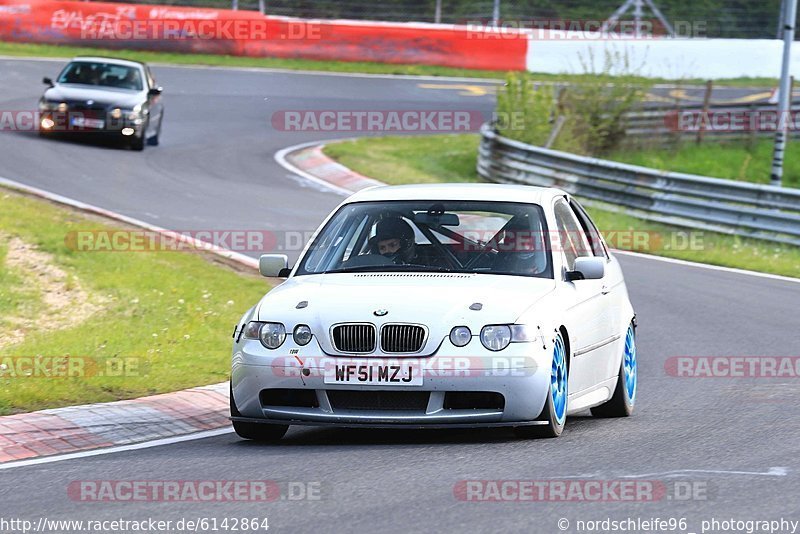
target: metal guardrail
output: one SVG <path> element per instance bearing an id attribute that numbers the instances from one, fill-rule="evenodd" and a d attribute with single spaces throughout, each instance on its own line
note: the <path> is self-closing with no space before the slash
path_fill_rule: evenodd
<path id="1" fill-rule="evenodd" d="M 525 144 L 498 135 L 488 123 L 482 127 L 477 167 L 478 173 L 487 181 L 558 187 L 578 197 L 625 207 L 638 217 L 673 225 L 702 229 L 800 246 L 800 190 L 663 171 L 568 153 Z"/>
<path id="2" fill-rule="evenodd" d="M 746 104 L 713 104 L 705 108 L 701 105 L 653 106 L 627 113 L 624 118 L 627 136 L 633 141 L 642 139 L 659 140 L 695 138 L 701 129 L 703 137 L 718 140 L 753 137 L 775 137 L 776 130 L 769 127 L 773 122 L 777 125 L 777 115 L 775 103 L 758 102 Z M 794 102 L 791 109 L 792 117 L 800 117 L 800 102 Z M 789 134 L 794 137 L 800 137 L 800 129 L 790 128 Z M 712 121 L 717 121 L 716 128 Z"/>

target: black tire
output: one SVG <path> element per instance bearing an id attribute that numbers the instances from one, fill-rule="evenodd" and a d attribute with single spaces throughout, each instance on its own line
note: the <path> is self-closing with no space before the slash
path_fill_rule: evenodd
<path id="1" fill-rule="evenodd" d="M 611 399 L 604 404 L 591 408 L 591 412 L 594 417 L 605 418 L 627 417 L 632 415 L 635 403 L 635 388 L 633 398 L 630 397 L 626 383 L 626 374 L 625 365 L 626 355 L 624 351 L 621 361 L 617 384 Z M 633 340 L 634 360 L 635 358 L 635 329 L 632 324 L 629 327 L 629 331 L 633 336 Z M 626 333 L 626 347 L 628 339 L 628 333 Z"/>
<path id="2" fill-rule="evenodd" d="M 247 439 L 264 442 L 273 442 L 278 441 L 287 433 L 289 426 L 284 425 L 261 423 L 250 423 L 234 421 L 232 423 L 236 434 L 242 438 Z"/>
<path id="3" fill-rule="evenodd" d="M 142 137 L 133 137 L 129 144 L 130 148 L 135 151 L 143 151 L 145 144 L 145 138 L 143 132 Z"/>
<path id="4" fill-rule="evenodd" d="M 237 435 L 241 438 L 265 442 L 274 442 L 279 440 L 288 432 L 289 425 L 270 424 L 262 423 L 252 423 L 236 421 L 232 421 L 232 425 Z M 241 415 L 236 406 L 233 396 L 231 384 L 230 389 L 230 413 L 232 417 L 240 417 Z"/>
<path id="5" fill-rule="evenodd" d="M 137 151 L 143 151 L 147 140 L 146 136 L 149 125 L 149 117 L 145 123 L 140 137 L 134 136 L 130 141 L 129 145 L 132 150 Z"/>
<path id="6" fill-rule="evenodd" d="M 552 390 L 548 388 L 547 400 L 541 414 L 537 420 L 546 422 L 543 424 L 520 426 L 514 428 L 514 432 L 517 437 L 522 439 L 539 438 L 555 438 L 560 436 L 563 432 L 566 420 L 567 403 L 568 395 L 568 387 L 565 392 L 565 396 L 564 414 L 559 422 L 555 411 Z M 568 371 L 569 367 L 566 362 L 569 358 L 561 334 L 559 333 L 554 344 L 554 353 L 559 343 L 563 351 L 565 361 L 564 378 L 566 388 L 568 385 Z"/>

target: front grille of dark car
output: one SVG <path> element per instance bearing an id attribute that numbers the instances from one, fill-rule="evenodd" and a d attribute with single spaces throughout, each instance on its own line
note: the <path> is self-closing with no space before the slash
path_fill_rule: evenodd
<path id="1" fill-rule="evenodd" d="M 348 323 L 334 326 L 332 329 L 332 338 L 334 346 L 338 352 L 358 354 L 367 354 L 375 351 L 376 345 L 376 329 L 373 324 L 365 323 Z"/>
<path id="2" fill-rule="evenodd" d="M 430 393 L 423 391 L 364 391 L 342 390 L 328 390 L 327 395 L 333 409 L 350 410 L 377 411 L 383 410 L 392 411 L 424 411 L 427 407 Z"/>
<path id="3" fill-rule="evenodd" d="M 109 108 L 103 104 L 94 104 L 90 106 L 85 102 L 73 101 L 68 103 L 68 110 L 70 114 L 80 115 L 86 118 L 103 120 L 107 118 L 106 115 Z"/>
<path id="4" fill-rule="evenodd" d="M 386 353 L 396 354 L 407 353 L 416 353 L 422 350 L 426 336 L 426 330 L 422 325 L 402 324 L 386 324 L 381 329 L 381 350 Z"/>

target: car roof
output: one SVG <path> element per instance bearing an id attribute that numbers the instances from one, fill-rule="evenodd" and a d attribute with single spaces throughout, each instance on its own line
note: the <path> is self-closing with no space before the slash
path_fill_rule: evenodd
<path id="1" fill-rule="evenodd" d="M 445 184 L 419 184 L 371 187 L 358 192 L 348 198 L 346 203 L 357 202 L 391 200 L 478 200 L 508 202 L 520 202 L 544 205 L 548 204 L 552 198 L 567 195 L 564 191 L 554 188 L 524 185 L 478 183 L 447 183 Z"/>
<path id="2" fill-rule="evenodd" d="M 145 67 L 144 63 L 132 60 L 100 56 L 74 56 L 71 61 L 93 62 L 114 64 L 119 65 L 135 67 Z"/>

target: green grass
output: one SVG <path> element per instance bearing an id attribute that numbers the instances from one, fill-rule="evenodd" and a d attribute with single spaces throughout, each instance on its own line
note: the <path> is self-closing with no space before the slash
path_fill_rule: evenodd
<path id="1" fill-rule="evenodd" d="M 441 135 L 443 136 L 362 138 L 357 140 L 330 144 L 324 149 L 327 154 L 343 164 L 367 176 L 375 177 L 389 184 L 480 181 L 475 169 L 475 156 L 479 139 L 474 135 Z M 431 151 L 428 150 L 427 140 L 432 140 Z"/>
<path id="2" fill-rule="evenodd" d="M 504 78 L 504 71 L 477 70 L 434 66 L 401 64 L 397 65 L 369 62 L 321 61 L 299 59 L 288 59 L 268 57 L 261 58 L 204 54 L 187 54 L 163 52 L 123 50 L 83 47 L 4 42 L 0 41 L 0 55 L 10 56 L 68 58 L 80 54 L 106 55 L 151 63 L 237 67 L 250 67 L 329 72 L 439 76 L 493 79 L 500 80 Z M 715 80 L 717 86 L 737 86 L 744 87 L 759 86 L 774 87 L 778 79 L 768 78 L 742 78 Z M 537 81 L 565 82 L 578 81 L 592 75 L 578 74 L 573 75 L 561 74 L 533 73 Z M 651 83 L 679 82 L 686 85 L 703 84 L 706 80 L 694 79 L 673 80 L 658 78 L 647 80 Z"/>
<path id="3" fill-rule="evenodd" d="M 760 139 L 751 144 L 743 142 L 719 144 L 710 142 L 700 144 L 686 143 L 675 149 L 662 149 L 620 150 L 611 155 L 608 159 L 665 170 L 764 184 L 768 184 L 772 162 L 773 141 L 769 139 Z M 800 146 L 796 142 L 790 141 L 786 149 L 783 171 L 783 185 L 789 187 L 800 187 Z"/>
<path id="4" fill-rule="evenodd" d="M 800 247 L 774 244 L 757 240 L 744 239 L 712 232 L 695 232 L 693 245 L 688 247 L 684 235 L 690 230 L 642 220 L 627 214 L 592 206 L 586 206 L 598 226 L 615 248 L 631 250 L 679 259 L 790 276 L 800 277 Z M 445 136 L 365 138 L 326 146 L 325 153 L 358 172 L 389 183 L 472 182 L 481 181 L 475 169 L 478 135 Z M 618 240 L 611 231 L 630 237 L 632 230 L 647 237 L 647 241 Z"/>
<path id="5" fill-rule="evenodd" d="M 40 355 L 49 358 L 83 358 L 99 366 L 86 365 L 87 369 L 105 370 L 109 362 L 127 362 L 126 376 L 81 376 L 65 378 L 26 377 L 0 373 L 0 415 L 67 405 L 131 398 L 223 381 L 229 377 L 230 335 L 241 314 L 268 290 L 267 282 L 255 274 L 239 272 L 211 257 L 189 252 L 84 252 L 72 250 L 65 245 L 65 236 L 69 231 L 111 229 L 108 224 L 51 204 L 0 189 L 0 227 L 6 236 L 15 236 L 53 256 L 53 262 L 92 295 L 104 302 L 101 311 L 75 327 L 63 330 L 48 322 L 48 315 L 40 300 L 22 297 L 18 285 L 26 274 L 12 272 L 0 261 L 0 309 L 4 313 L 19 313 L 21 307 L 39 303 L 35 314 L 39 327 L 27 331 L 23 342 L 0 349 L 0 362 Z M 0 339 L 5 332 L 0 324 Z"/>
<path id="6" fill-rule="evenodd" d="M 665 170 L 765 184 L 769 184 L 773 150 L 773 141 L 769 139 L 761 139 L 751 144 L 742 142 L 738 143 L 719 144 L 708 142 L 699 145 L 686 143 L 675 150 L 662 149 L 625 150 L 614 153 L 608 159 Z M 784 186 L 793 187 L 800 187 L 800 144 L 791 139 L 787 146 L 784 163 Z"/>
<path id="7" fill-rule="evenodd" d="M 30 288 L 23 285 L 20 276 L 15 273 L 3 268 L 8 249 L 5 243 L 0 240 L 0 333 L 5 328 L 11 328 L 10 318 L 12 311 L 15 315 L 30 316 L 41 303 L 41 299 L 37 292 Z"/>

